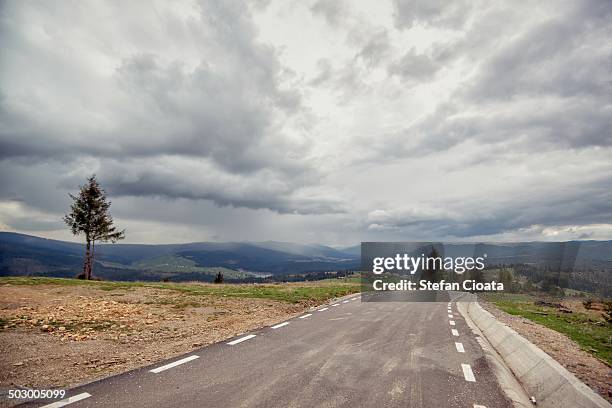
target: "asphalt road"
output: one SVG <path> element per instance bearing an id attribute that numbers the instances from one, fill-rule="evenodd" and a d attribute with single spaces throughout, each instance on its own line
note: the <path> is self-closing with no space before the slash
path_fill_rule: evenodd
<path id="1" fill-rule="evenodd" d="M 503 395 L 476 339 L 452 302 L 362 302 L 358 296 L 351 296 L 336 303 L 323 306 L 281 324 L 247 333 L 225 342 L 212 345 L 168 361 L 69 390 L 67 396 L 77 401 L 64 405 L 50 406 L 87 407 L 413 407 L 511 407 Z M 28 406 L 43 406 L 51 402 L 32 402 Z"/>

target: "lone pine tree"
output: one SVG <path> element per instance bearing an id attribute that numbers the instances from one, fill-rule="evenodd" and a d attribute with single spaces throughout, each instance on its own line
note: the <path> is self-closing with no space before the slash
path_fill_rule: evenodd
<path id="1" fill-rule="evenodd" d="M 116 242 L 125 238 L 125 230 L 117 230 L 113 223 L 113 219 L 109 211 L 111 202 L 107 200 L 105 193 L 96 179 L 95 174 L 88 178 L 86 185 L 81 186 L 78 195 L 68 194 L 73 201 L 71 205 L 71 211 L 64 216 L 64 220 L 75 236 L 84 235 L 86 244 L 85 255 L 82 277 L 88 280 L 92 278 L 92 269 L 94 258 L 94 247 L 96 241 L 103 242 Z"/>

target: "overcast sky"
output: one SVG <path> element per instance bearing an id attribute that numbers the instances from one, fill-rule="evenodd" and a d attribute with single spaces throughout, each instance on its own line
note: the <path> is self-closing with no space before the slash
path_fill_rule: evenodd
<path id="1" fill-rule="evenodd" d="M 69 205 L 68 192 L 74 192 L 94 172 L 109 194 L 117 225 L 127 230 L 127 242 L 252 241 L 272 240 L 347 245 L 367 240 L 535 240 L 612 239 L 612 1 L 402 1 L 280 0 L 175 2 L 73 1 L 12 1 L 0 2 L 0 229 L 61 239 L 72 239 L 61 220 Z"/>

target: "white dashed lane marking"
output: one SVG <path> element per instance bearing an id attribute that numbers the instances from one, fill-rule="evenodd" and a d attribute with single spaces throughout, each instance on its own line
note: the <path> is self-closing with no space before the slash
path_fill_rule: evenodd
<path id="1" fill-rule="evenodd" d="M 199 358 L 200 357 L 196 355 L 192 355 L 192 356 L 187 357 L 173 362 L 163 366 L 150 370 L 150 372 L 154 373 L 158 373 L 177 366 Z M 230 344 L 232 343 L 227 343 Z"/>
<path id="2" fill-rule="evenodd" d="M 276 329 L 280 328 L 289 324 L 289 322 L 285 322 L 278 324 L 271 327 L 272 329 Z"/>
<path id="3" fill-rule="evenodd" d="M 246 336 L 245 336 L 227 343 L 229 345 L 235 345 L 242 342 L 253 338 L 257 336 L 253 334 L 251 334 Z"/>
<path id="4" fill-rule="evenodd" d="M 465 353 L 465 350 L 463 344 L 459 342 L 455 342 L 455 347 L 456 345 L 457 352 L 461 353 Z"/>
<path id="5" fill-rule="evenodd" d="M 475 404 L 474 403 L 473 408 L 487 408 L 487 407 L 483 405 L 479 405 Z"/>
<path id="6" fill-rule="evenodd" d="M 449 319 L 450 318 L 453 318 L 453 314 L 448 314 Z"/>
<path id="7" fill-rule="evenodd" d="M 85 392 L 56 402 L 46 405 L 40 408 L 59 408 L 75 402 L 80 401 L 87 398 L 92 396 L 90 394 Z"/>
<path id="8" fill-rule="evenodd" d="M 326 307 L 321 309 L 317 310 L 320 312 L 321 312 L 325 311 L 329 309 L 330 308 Z"/>
<path id="9" fill-rule="evenodd" d="M 455 329 L 451 329 L 452 335 L 455 336 L 459 336 L 459 334 L 457 330 Z"/>
<path id="10" fill-rule="evenodd" d="M 313 315 L 309 313 L 310 314 L 306 314 L 304 315 L 299 317 L 299 319 L 303 319 L 308 317 Z"/>
<path id="11" fill-rule="evenodd" d="M 333 307 L 335 307 L 341 305 L 338 303 L 335 304 L 330 305 Z"/>
<path id="12" fill-rule="evenodd" d="M 345 300 L 341 303 L 349 303 L 349 300 Z"/>
<path id="13" fill-rule="evenodd" d="M 455 326 L 455 321 L 451 320 L 450 319 L 449 323 L 451 326 Z"/>
<path id="14" fill-rule="evenodd" d="M 476 381 L 472 370 L 470 365 L 468 364 L 461 364 L 465 380 L 469 382 L 474 382 Z"/>

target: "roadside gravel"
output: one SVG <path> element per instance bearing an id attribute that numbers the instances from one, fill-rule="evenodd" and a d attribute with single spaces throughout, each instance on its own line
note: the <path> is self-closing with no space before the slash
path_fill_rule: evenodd
<path id="1" fill-rule="evenodd" d="M 481 305 L 498 319 L 544 351 L 557 361 L 569 371 L 603 397 L 612 403 L 612 368 L 587 352 L 581 349 L 579 345 L 564 335 L 558 332 L 533 322 L 523 317 L 511 315 L 499 309 L 490 303 L 480 300 Z"/>

